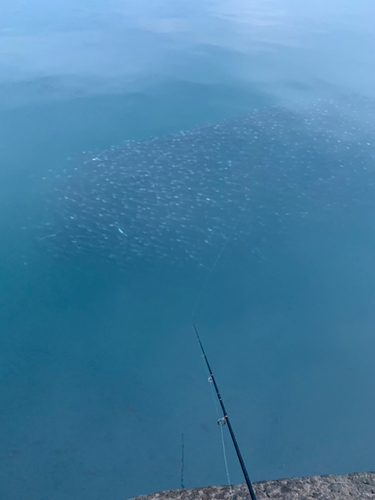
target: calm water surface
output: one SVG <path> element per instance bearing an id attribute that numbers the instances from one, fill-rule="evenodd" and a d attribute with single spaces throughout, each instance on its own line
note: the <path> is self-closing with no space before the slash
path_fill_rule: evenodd
<path id="1" fill-rule="evenodd" d="M 97 265 L 78 266 L 45 256 L 27 226 L 38 226 L 41 180 L 49 170 L 59 173 L 65 168 L 67 158 L 85 151 L 99 151 L 128 140 L 145 140 L 217 122 L 270 106 L 315 107 L 317 102 L 335 101 L 339 114 L 349 106 L 355 111 L 361 149 L 372 138 L 375 82 L 374 35 L 375 5 L 371 0 L 347 1 L 170 1 L 16 1 L 0 6 L 0 400 L 0 497 L 8 500 L 123 499 L 161 489 L 181 487 L 181 434 L 185 440 L 185 487 L 227 483 L 215 408 L 189 317 L 209 272 L 196 261 L 138 263 L 125 272 L 113 266 Z M 374 410 L 375 245 L 374 206 L 346 188 L 336 211 L 290 226 L 284 234 L 275 224 L 242 245 L 235 236 L 229 243 L 208 282 L 197 312 L 202 337 L 230 414 L 252 480 L 373 470 L 375 457 Z M 227 447 L 232 482 L 243 480 L 229 441 Z M 367 190 L 368 177 L 358 178 Z"/>

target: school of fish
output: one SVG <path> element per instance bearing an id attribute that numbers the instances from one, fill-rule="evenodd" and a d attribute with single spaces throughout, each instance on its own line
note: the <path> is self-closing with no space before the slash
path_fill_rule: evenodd
<path id="1" fill-rule="evenodd" d="M 125 267 L 136 259 L 147 260 L 164 259 L 170 262 L 194 260 L 200 263 L 211 260 L 229 237 L 251 246 L 267 231 L 284 231 L 303 220 L 322 217 L 327 211 L 338 210 L 353 202 L 370 202 L 373 194 L 374 150 L 371 133 L 347 117 L 338 117 L 321 106 L 301 111 L 275 107 L 256 111 L 212 125 L 206 125 L 172 135 L 140 141 L 128 141 L 117 147 L 95 154 L 86 153 L 70 162 L 62 172 L 51 171 L 50 176 L 44 179 L 45 218 L 38 227 L 38 239 L 52 255 L 67 259 L 84 258 L 114 263 Z"/>

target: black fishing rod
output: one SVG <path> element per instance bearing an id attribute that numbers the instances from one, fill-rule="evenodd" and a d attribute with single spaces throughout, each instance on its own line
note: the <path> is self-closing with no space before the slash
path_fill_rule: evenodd
<path id="1" fill-rule="evenodd" d="M 210 375 L 209 381 L 213 383 L 223 414 L 223 416 L 218 422 L 219 425 L 227 424 L 231 437 L 233 444 L 235 448 L 246 483 L 252 500 L 257 500 L 243 459 L 236 439 L 234 433 L 231 423 L 228 416 L 220 393 L 209 363 L 201 341 L 198 332 L 196 325 L 193 322 L 193 326 L 206 364 Z"/>

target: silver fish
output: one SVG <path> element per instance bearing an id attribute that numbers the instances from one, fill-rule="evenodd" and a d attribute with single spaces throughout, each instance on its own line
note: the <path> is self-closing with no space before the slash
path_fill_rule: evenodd
<path id="1" fill-rule="evenodd" d="M 216 124 L 204 126 L 172 135 L 140 141 L 128 141 L 119 146 L 94 154 L 87 153 L 75 159 L 61 172 L 53 172 L 45 182 L 43 195 L 47 217 L 38 229 L 41 242 L 53 254 L 70 259 L 81 256 L 124 265 L 136 259 L 148 260 L 163 259 L 169 262 L 195 260 L 200 263 L 211 260 L 229 237 L 258 249 L 262 235 L 272 232 L 284 232 L 300 223 L 326 216 L 327 212 L 338 211 L 352 202 L 371 203 L 374 198 L 373 166 L 374 150 L 370 132 L 350 115 L 340 115 L 332 106 L 322 103 L 317 106 L 298 111 L 284 108 L 272 108 L 260 110 Z"/>

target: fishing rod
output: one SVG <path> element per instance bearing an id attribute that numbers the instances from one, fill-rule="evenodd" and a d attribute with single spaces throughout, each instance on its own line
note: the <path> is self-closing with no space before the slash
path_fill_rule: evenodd
<path id="1" fill-rule="evenodd" d="M 234 433 L 232 426 L 227 413 L 220 393 L 215 379 L 208 360 L 204 349 L 201 341 L 199 335 L 197 328 L 193 321 L 193 327 L 195 331 L 199 345 L 201 349 L 203 357 L 208 369 L 210 376 L 209 381 L 213 383 L 219 403 L 223 412 L 223 416 L 218 422 L 219 425 L 223 425 L 227 424 L 231 437 L 246 483 L 249 490 L 250 496 L 252 500 L 257 500 L 256 496 L 251 483 L 245 464 L 236 439 Z"/>

